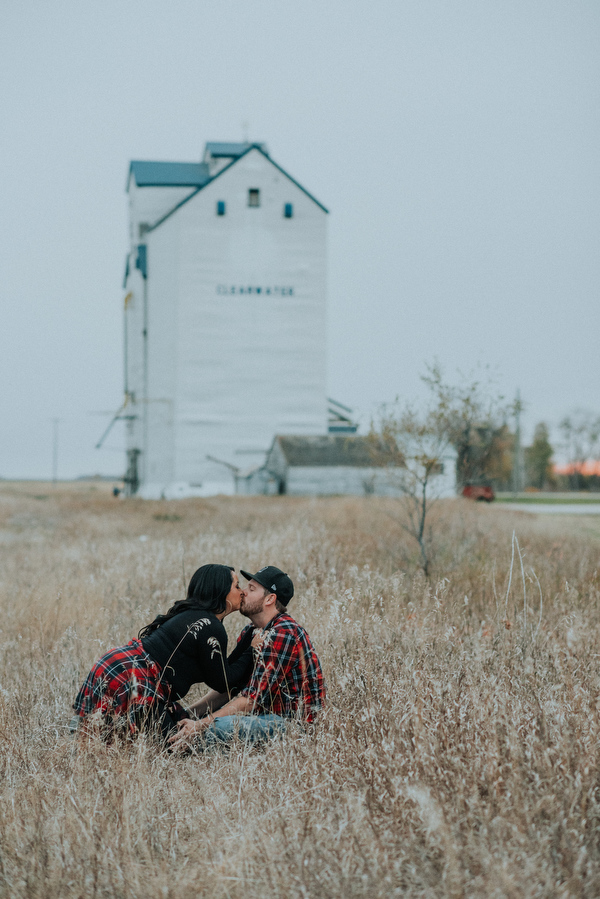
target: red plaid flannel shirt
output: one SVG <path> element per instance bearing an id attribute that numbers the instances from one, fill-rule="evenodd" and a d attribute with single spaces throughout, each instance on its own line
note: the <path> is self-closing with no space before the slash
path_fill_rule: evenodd
<path id="1" fill-rule="evenodd" d="M 262 650 L 258 658 L 249 684 L 241 691 L 242 695 L 254 700 L 256 714 L 275 714 L 284 717 L 298 717 L 307 722 L 313 721 L 316 713 L 324 705 L 326 690 L 320 662 L 306 631 L 287 613 L 280 613 L 264 628 L 265 638 Z M 248 625 L 239 636 L 240 641 L 253 625 Z"/>
<path id="2" fill-rule="evenodd" d="M 90 671 L 75 700 L 73 708 L 79 716 L 84 717 L 97 711 L 112 717 L 130 717 L 142 708 L 163 705 L 169 701 L 170 689 L 168 682 L 163 679 L 161 667 L 147 654 L 139 640 L 132 640 L 126 646 L 112 649 L 99 659 Z"/>

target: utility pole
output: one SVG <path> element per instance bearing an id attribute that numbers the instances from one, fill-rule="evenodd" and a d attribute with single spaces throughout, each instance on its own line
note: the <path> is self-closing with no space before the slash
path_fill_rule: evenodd
<path id="1" fill-rule="evenodd" d="M 513 493 L 519 493 L 523 488 L 523 462 L 521 440 L 521 427 L 520 418 L 523 407 L 520 394 L 520 390 L 517 390 L 514 407 L 515 421 L 515 438 L 513 468 Z"/>
<path id="2" fill-rule="evenodd" d="M 58 461 L 58 439 L 60 418 L 52 418 L 53 428 L 53 441 L 52 464 L 52 481 L 55 485 L 57 481 Z"/>

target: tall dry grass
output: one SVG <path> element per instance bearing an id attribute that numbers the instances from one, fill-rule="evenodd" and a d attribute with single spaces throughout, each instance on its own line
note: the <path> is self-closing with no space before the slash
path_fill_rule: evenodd
<path id="1" fill-rule="evenodd" d="M 0 488 L 0 654 L 1 757 L 0 894 L 13 897 L 183 897 L 600 896 L 600 798 L 598 641 L 600 625 L 600 532 L 593 519 L 543 519 L 457 501 L 438 508 L 436 576 L 428 583 L 407 562 L 411 552 L 399 525 L 397 503 L 375 499 L 234 498 L 168 503 L 120 502 L 98 490 L 3 484 Z M 298 590 L 290 611 L 308 628 L 321 657 L 329 686 L 329 706 L 313 733 L 294 732 L 262 749 L 226 751 L 197 757 L 170 758 L 142 740 L 129 747 L 94 745 L 80 752 L 65 734 L 72 699 L 89 666 L 105 649 L 130 639 L 144 623 L 179 597 L 193 569 L 208 560 L 249 568 L 270 562 L 290 571 Z M 232 638 L 244 621 L 226 619 Z"/>

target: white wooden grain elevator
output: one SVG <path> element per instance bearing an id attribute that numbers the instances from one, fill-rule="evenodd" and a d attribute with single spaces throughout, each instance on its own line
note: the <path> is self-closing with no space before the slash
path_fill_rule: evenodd
<path id="1" fill-rule="evenodd" d="M 128 491 L 149 498 L 232 493 L 235 481 L 231 473 L 261 464 L 276 434 L 315 435 L 327 433 L 326 364 L 326 249 L 327 209 L 271 159 L 264 144 L 207 143 L 202 163 L 132 161 L 129 173 L 130 246 L 125 273 L 125 417 L 127 421 Z"/>

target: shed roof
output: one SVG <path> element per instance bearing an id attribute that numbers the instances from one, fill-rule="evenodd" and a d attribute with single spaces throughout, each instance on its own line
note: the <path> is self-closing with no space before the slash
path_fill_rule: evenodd
<path id="1" fill-rule="evenodd" d="M 367 436 L 329 434 L 325 436 L 285 436 L 279 435 L 275 437 L 274 444 L 278 444 L 289 466 L 298 467 L 347 466 L 352 467 L 379 467 L 382 463 L 376 459 L 371 440 Z"/>
<path id="2" fill-rule="evenodd" d="M 159 186 L 164 187 L 202 187 L 210 180 L 208 165 L 203 163 L 169 162 L 134 160 L 130 164 L 130 175 L 133 174 L 137 187 Z"/>

